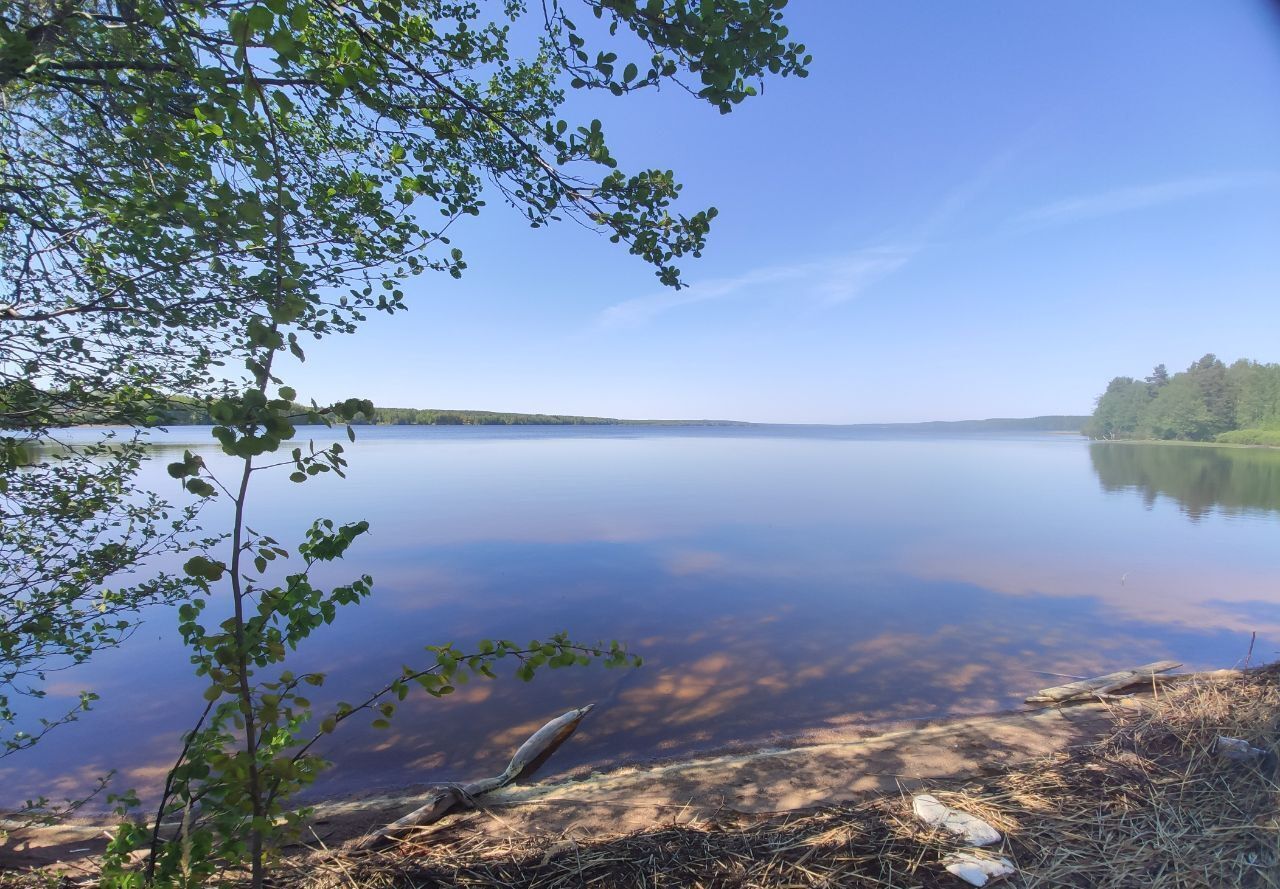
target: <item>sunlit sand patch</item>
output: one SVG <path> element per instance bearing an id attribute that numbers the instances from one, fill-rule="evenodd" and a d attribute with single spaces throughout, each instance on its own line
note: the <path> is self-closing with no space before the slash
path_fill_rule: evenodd
<path id="1" fill-rule="evenodd" d="M 442 752 L 437 752 L 411 760 L 408 766 L 412 769 L 428 770 L 442 767 L 446 761 L 446 755 Z"/>

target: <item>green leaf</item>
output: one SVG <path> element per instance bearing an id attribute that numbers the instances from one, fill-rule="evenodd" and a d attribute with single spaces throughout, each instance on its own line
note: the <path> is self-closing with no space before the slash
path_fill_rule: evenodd
<path id="1" fill-rule="evenodd" d="M 227 569 L 223 563 L 211 560 L 203 556 L 194 556 L 183 565 L 183 570 L 187 575 L 212 581 L 216 581 L 220 579 Z"/>
<path id="2" fill-rule="evenodd" d="M 265 5 L 255 5 L 248 10 L 246 14 L 249 28 L 253 33 L 265 34 L 273 28 L 275 17 L 274 13 Z"/>
<path id="3" fill-rule="evenodd" d="M 187 490 L 198 496 L 207 498 L 215 495 L 216 492 L 213 486 L 204 480 L 196 478 L 191 478 L 186 481 L 185 486 Z"/>

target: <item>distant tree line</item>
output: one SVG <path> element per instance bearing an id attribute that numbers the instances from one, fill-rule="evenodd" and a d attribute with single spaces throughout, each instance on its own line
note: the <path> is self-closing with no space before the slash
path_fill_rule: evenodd
<path id="1" fill-rule="evenodd" d="M 467 410 L 395 408 L 376 408 L 372 414 L 358 413 L 352 421 L 354 425 L 615 425 L 627 422 L 618 419 L 561 415 L 528 414 Z M 164 404 L 155 406 L 151 424 L 161 426 L 210 425 L 214 423 L 206 404 L 195 399 L 182 397 L 172 397 Z M 307 405 L 294 404 L 294 412 L 300 415 L 311 409 Z M 84 422 L 94 422 L 89 417 Z"/>
<path id="2" fill-rule="evenodd" d="M 666 426 L 707 425 L 723 426 L 748 424 L 730 421 L 688 420 L 632 420 L 586 416 L 534 414 L 453 409 L 374 408 L 373 414 L 357 413 L 351 425 L 638 425 L 662 425 Z M 195 399 L 175 396 L 162 405 L 154 405 L 149 426 L 211 425 L 215 423 L 206 404 Z M 294 403 L 292 413 L 302 416 L 312 407 Z M 80 422 L 89 423 L 98 422 L 94 417 L 83 417 Z"/>
<path id="3" fill-rule="evenodd" d="M 372 414 L 359 413 L 353 421 L 354 425 L 616 425 L 627 421 L 609 418 L 560 415 L 528 414 L 467 410 L 395 408 L 376 408 Z M 178 425 L 210 425 L 213 421 L 205 405 L 192 399 L 174 398 L 168 404 L 156 409 L 155 425 L 171 426 Z M 296 405 L 296 412 L 302 414 L 308 410 L 308 406 Z"/>
<path id="4" fill-rule="evenodd" d="M 1156 366 L 1151 375 L 1141 380 L 1130 377 L 1115 377 L 1098 399 L 1096 408 L 1084 430 L 1093 439 L 1152 439 L 1280 445 L 1280 364 L 1264 364 L 1244 358 L 1228 366 L 1212 354 L 1207 354 L 1182 372 L 1170 375 L 1163 364 Z"/>
<path id="5" fill-rule="evenodd" d="M 908 423 L 870 424 L 853 424 L 869 428 L 880 428 L 888 430 L 914 431 L 929 434 L 941 432 L 1060 432 L 1079 433 L 1091 418 L 1081 415 L 1044 415 L 1024 418 L 996 418 L 976 420 L 944 421 L 931 421 Z"/>
<path id="6" fill-rule="evenodd" d="M 656 419 L 625 419 L 589 416 L 536 414 L 457 409 L 427 409 L 388 407 L 374 409 L 373 414 L 356 413 L 350 425 L 487 425 L 692 426 L 750 426 L 755 424 L 743 421 L 696 419 L 684 420 Z M 1080 432 L 1092 418 L 1078 415 L 1046 415 L 1026 418 L 999 418 L 976 420 L 867 424 L 849 424 L 851 428 L 857 428 L 930 434 L 941 432 Z M 167 400 L 152 402 L 147 420 L 149 426 L 215 425 L 206 402 L 187 397 L 171 396 Z M 74 418 L 79 424 L 111 424 L 110 418 L 86 415 Z M 301 417 L 314 407 L 294 402 L 290 412 Z M 0 388 L 0 402 L 4 397 L 4 390 Z"/>
<path id="7" fill-rule="evenodd" d="M 616 425 L 620 423 L 619 419 L 562 415 L 526 414 L 468 410 L 419 409 L 408 408 L 378 408 L 369 422 L 384 425 Z"/>

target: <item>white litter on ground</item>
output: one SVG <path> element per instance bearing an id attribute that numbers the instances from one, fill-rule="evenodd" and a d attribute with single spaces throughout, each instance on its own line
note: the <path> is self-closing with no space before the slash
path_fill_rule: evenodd
<path id="1" fill-rule="evenodd" d="M 989 858 L 980 858 L 972 854 L 960 852 L 947 855 L 943 862 L 946 870 L 975 887 L 985 886 L 989 881 L 1013 874 L 1015 869 L 1011 861 L 1004 858 L 993 859 Z"/>
<path id="2" fill-rule="evenodd" d="M 960 837 L 966 842 L 976 846 L 984 846 L 999 842 L 1002 838 L 998 830 L 984 820 L 948 807 L 931 795 L 925 794 L 914 797 L 913 810 L 916 816 L 931 826 L 940 827 Z"/>

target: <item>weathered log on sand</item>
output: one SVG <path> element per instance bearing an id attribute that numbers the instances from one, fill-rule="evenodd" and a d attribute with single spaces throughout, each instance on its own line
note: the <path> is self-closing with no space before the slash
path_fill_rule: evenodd
<path id="1" fill-rule="evenodd" d="M 544 725 L 519 747 L 503 774 L 464 785 L 451 785 L 435 789 L 424 805 L 374 833 L 369 834 L 354 845 L 358 849 L 374 849 L 388 844 L 405 831 L 433 823 L 455 808 L 476 808 L 483 796 L 531 774 L 539 767 L 572 735 L 583 718 L 592 710 L 594 705 L 587 706 L 569 711 Z"/>
<path id="2" fill-rule="evenodd" d="M 1182 663 L 1171 661 L 1161 661 L 1089 679 L 1085 679 L 1059 686 L 1043 689 L 1026 699 L 1026 703 L 1065 703 L 1073 700 L 1091 698 L 1120 690 L 1143 683 L 1149 684 L 1157 679 L 1167 679 L 1172 677 L 1162 677 L 1158 675 L 1179 667 Z"/>

